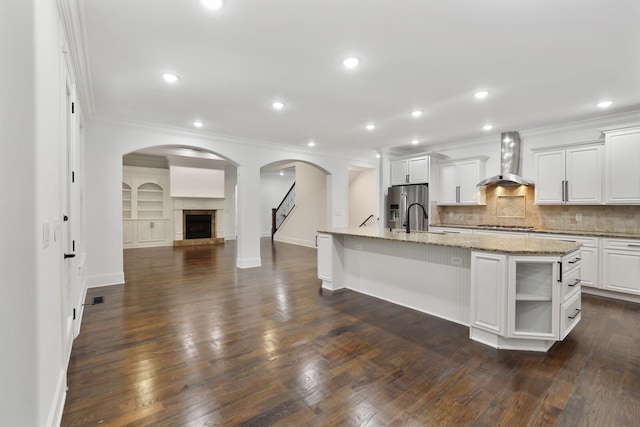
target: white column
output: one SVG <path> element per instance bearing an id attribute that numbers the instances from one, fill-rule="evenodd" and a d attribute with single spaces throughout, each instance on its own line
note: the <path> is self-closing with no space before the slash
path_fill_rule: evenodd
<path id="1" fill-rule="evenodd" d="M 237 241 L 237 267 L 242 268 L 256 267 L 261 266 L 260 247 L 260 168 L 256 165 L 251 164 L 237 168 L 237 176 L 238 180 L 237 189 L 238 198 L 237 203 L 237 218 L 238 222 L 237 227 L 238 232 Z"/>
<path id="2" fill-rule="evenodd" d="M 327 178 L 328 199 L 327 208 L 327 218 L 328 226 L 334 228 L 348 227 L 349 223 L 349 183 L 348 162 L 341 162 L 340 166 L 330 170 L 331 174 Z"/>

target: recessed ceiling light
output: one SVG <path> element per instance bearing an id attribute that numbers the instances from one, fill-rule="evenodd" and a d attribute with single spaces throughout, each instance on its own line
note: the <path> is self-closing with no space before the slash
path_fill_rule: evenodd
<path id="1" fill-rule="evenodd" d="M 216 10 L 221 8 L 223 4 L 222 0 L 201 0 L 201 3 L 206 7 L 213 10 Z"/>
<path id="2" fill-rule="evenodd" d="M 199 128 L 203 127 L 203 122 L 198 121 L 194 121 L 193 124 L 194 127 Z"/>
<path id="3" fill-rule="evenodd" d="M 364 126 L 366 127 L 365 128 L 370 131 L 375 129 L 377 127 L 373 124 L 368 124 Z"/>
<path id="4" fill-rule="evenodd" d="M 282 171 L 281 170 L 279 174 L 281 175 L 279 176 L 282 176 L 284 175 L 284 172 Z"/>
<path id="5" fill-rule="evenodd" d="M 415 110 L 410 114 L 414 117 L 419 117 L 424 113 L 420 110 Z"/>
<path id="6" fill-rule="evenodd" d="M 485 124 L 487 125 L 484 125 L 482 129 L 486 131 L 493 129 L 493 125 L 489 124 Z"/>
<path id="7" fill-rule="evenodd" d="M 418 143 L 421 142 L 417 139 L 415 139 L 410 142 L 414 145 L 420 144 Z"/>
<path id="8" fill-rule="evenodd" d="M 165 81 L 169 83 L 173 83 L 177 82 L 179 78 L 177 75 L 170 73 L 166 73 L 162 75 L 162 76 Z"/>
<path id="9" fill-rule="evenodd" d="M 489 93 L 489 92 L 485 90 L 480 90 L 482 91 L 479 91 L 474 94 L 475 98 L 479 99 L 483 99 L 487 97 Z"/>
<path id="10" fill-rule="evenodd" d="M 376 158 L 380 158 L 382 156 L 378 153 L 376 153 Z"/>
<path id="11" fill-rule="evenodd" d="M 310 147 L 314 147 L 316 145 L 314 141 L 309 141 L 307 145 Z"/>
<path id="12" fill-rule="evenodd" d="M 272 103 L 272 107 L 277 110 L 279 110 L 283 109 L 284 105 L 284 103 L 279 101 L 276 101 Z"/>
<path id="13" fill-rule="evenodd" d="M 612 105 L 612 101 L 608 100 L 604 101 L 601 101 L 596 104 L 598 107 L 602 108 L 606 108 Z"/>
<path id="14" fill-rule="evenodd" d="M 351 69 L 352 69 L 356 68 L 359 64 L 359 59 L 354 57 L 349 57 L 343 60 L 343 64 L 346 68 Z"/>

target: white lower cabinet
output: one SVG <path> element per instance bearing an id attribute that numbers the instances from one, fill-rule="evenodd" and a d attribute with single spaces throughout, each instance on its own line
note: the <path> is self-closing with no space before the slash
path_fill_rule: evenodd
<path id="1" fill-rule="evenodd" d="M 159 220 L 138 220 L 137 223 L 138 232 L 137 241 L 143 243 L 157 242 L 161 242 L 165 241 L 166 237 L 166 220 L 161 219 Z"/>
<path id="2" fill-rule="evenodd" d="M 326 234 L 318 234 L 316 238 L 317 246 L 317 258 L 318 278 L 324 281 L 332 281 L 333 279 L 332 267 L 333 261 L 332 251 L 333 243 L 332 235 Z"/>
<path id="3" fill-rule="evenodd" d="M 530 237 L 534 238 L 559 240 L 578 243 L 582 244 L 581 251 L 581 256 L 582 260 L 580 272 L 581 286 L 599 287 L 600 280 L 599 276 L 600 270 L 600 245 L 598 237 L 593 237 L 566 235 L 562 235 L 538 233 L 531 233 Z"/>
<path id="4" fill-rule="evenodd" d="M 579 250 L 565 256 L 502 255 L 472 252 L 471 263 L 472 274 L 471 287 L 471 316 L 470 334 L 471 338 L 497 348 L 536 351 L 547 351 L 555 342 L 563 339 L 580 320 L 580 298 L 581 294 L 580 277 L 581 256 Z"/>
<path id="5" fill-rule="evenodd" d="M 603 285 L 604 289 L 628 293 L 640 295 L 640 241 L 628 239 L 611 239 L 605 238 L 603 241 Z"/>

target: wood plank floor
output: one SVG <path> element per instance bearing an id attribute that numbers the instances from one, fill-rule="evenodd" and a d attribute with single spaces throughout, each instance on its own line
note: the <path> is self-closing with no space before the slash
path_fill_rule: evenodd
<path id="1" fill-rule="evenodd" d="M 547 354 L 500 351 L 469 340 L 468 328 L 349 291 L 319 294 L 315 250 L 262 239 L 262 267 L 243 270 L 235 269 L 235 244 L 173 248 L 130 249 L 124 252 L 126 285 L 89 289 L 87 300 L 104 295 L 105 303 L 86 307 L 81 333 L 74 343 L 68 377 L 68 392 L 62 426 L 204 426 L 227 425 L 260 426 L 502 426 L 640 426 L 640 305 L 584 295 L 582 321 L 564 342 L 556 344 Z"/>

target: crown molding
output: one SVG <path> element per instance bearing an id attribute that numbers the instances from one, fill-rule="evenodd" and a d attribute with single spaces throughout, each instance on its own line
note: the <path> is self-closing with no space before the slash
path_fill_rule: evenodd
<path id="1" fill-rule="evenodd" d="M 370 160 L 354 157 L 345 156 L 344 154 L 313 148 L 298 147 L 264 140 L 258 140 L 239 137 L 198 130 L 193 130 L 169 125 L 150 122 L 133 120 L 116 117 L 100 115 L 95 115 L 90 118 L 90 123 L 100 123 L 113 126 L 139 130 L 144 130 L 188 137 L 195 137 L 208 140 L 232 144 L 239 144 L 250 147 L 283 151 L 309 155 L 314 155 L 349 161 L 354 165 L 375 168 L 378 164 L 377 159 Z"/>

